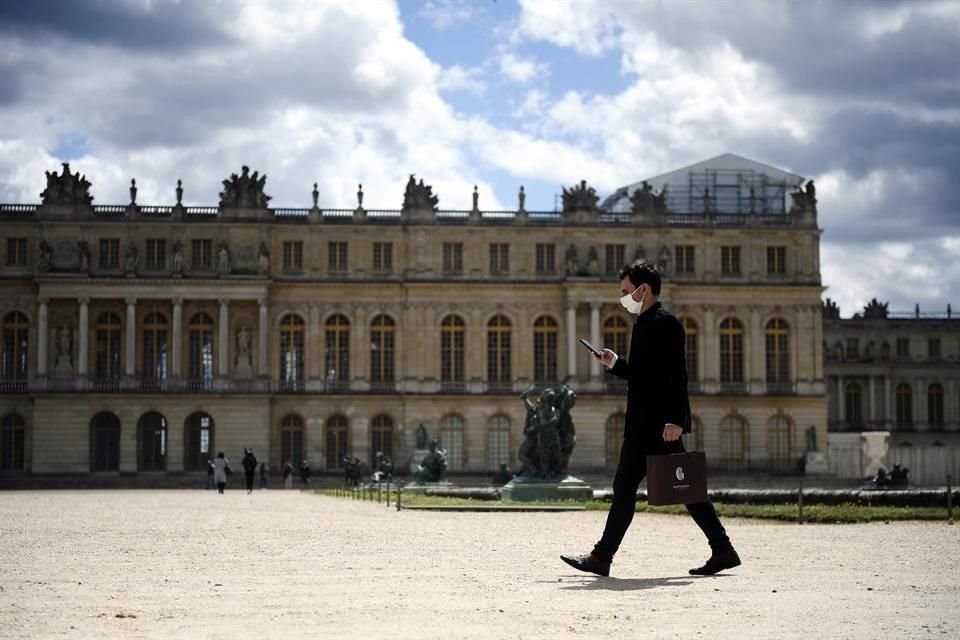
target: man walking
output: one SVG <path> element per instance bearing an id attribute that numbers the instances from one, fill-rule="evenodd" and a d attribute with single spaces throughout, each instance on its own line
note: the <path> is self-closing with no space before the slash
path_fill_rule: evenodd
<path id="1" fill-rule="evenodd" d="M 252 493 L 255 475 L 257 468 L 257 460 L 251 447 L 250 449 L 244 448 L 244 457 L 242 461 L 242 465 L 245 473 L 246 487 L 249 495 Z"/>
<path id="2" fill-rule="evenodd" d="M 654 266 L 639 259 L 620 272 L 621 304 L 637 318 L 633 329 L 628 361 L 606 348 L 598 358 L 612 374 L 629 381 L 623 443 L 613 485 L 614 497 L 602 536 L 591 553 L 578 556 L 561 555 L 563 561 L 579 570 L 605 576 L 609 575 L 610 565 L 634 516 L 637 489 L 646 474 L 646 456 L 684 452 L 680 435 L 690 432 L 690 416 L 685 359 L 685 338 L 682 324 L 660 304 L 661 277 Z M 688 511 L 707 538 L 713 553 L 704 565 L 688 572 L 693 575 L 710 575 L 740 565 L 741 561 L 729 540 L 711 502 L 686 505 Z"/>

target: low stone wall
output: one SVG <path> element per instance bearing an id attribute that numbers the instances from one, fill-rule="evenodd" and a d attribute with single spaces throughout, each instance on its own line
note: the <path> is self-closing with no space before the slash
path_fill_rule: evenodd
<path id="1" fill-rule="evenodd" d="M 947 507 L 947 492 L 945 488 L 938 489 L 870 490 L 805 489 L 803 495 L 804 505 L 818 504 L 827 505 L 854 504 L 864 506 L 932 507 Z M 798 500 L 798 490 L 768 490 L 728 489 L 707 491 L 709 499 L 714 502 L 730 504 L 755 504 L 762 505 L 785 504 L 796 504 Z M 612 500 L 612 490 L 594 491 L 594 500 L 607 501 Z M 956 488 L 952 489 L 954 505 L 960 507 L 960 491 Z M 646 492 L 642 490 L 637 492 L 639 500 L 646 500 Z"/>

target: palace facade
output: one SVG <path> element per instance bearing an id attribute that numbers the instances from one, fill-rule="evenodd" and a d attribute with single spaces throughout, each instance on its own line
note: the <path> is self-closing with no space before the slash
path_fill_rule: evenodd
<path id="1" fill-rule="evenodd" d="M 514 468 L 525 420 L 521 391 L 565 382 L 578 392 L 574 415 L 578 441 L 570 467 L 582 470 L 614 465 L 622 433 L 625 392 L 576 341 L 579 336 L 626 354 L 632 321 L 619 304 L 618 269 L 639 256 L 657 262 L 665 278 L 661 298 L 686 326 L 688 370 L 695 425 L 691 444 L 706 451 L 714 467 L 738 470 L 800 470 L 809 428 L 825 443 L 828 415 L 822 352 L 821 285 L 815 187 L 802 178 L 737 156 L 725 155 L 619 190 L 602 203 L 586 182 L 564 190 L 562 211 L 527 212 L 522 191 L 514 211 L 483 211 L 475 195 L 472 211 L 443 211 L 429 186 L 411 177 L 400 210 L 366 209 L 360 192 L 354 210 L 322 209 L 314 186 L 312 208 L 270 208 L 264 178 L 246 168 L 225 180 L 218 207 L 183 206 L 179 181 L 174 205 L 148 206 L 137 203 L 134 183 L 128 205 L 93 205 L 91 183 L 65 165 L 61 172 L 48 172 L 40 204 L 0 204 L 0 274 L 2 466 L 3 473 L 68 474 L 176 473 L 201 471 L 218 450 L 236 458 L 248 446 L 273 467 L 306 459 L 316 471 L 338 469 L 345 455 L 370 461 L 382 450 L 404 469 L 413 455 L 415 431 L 420 424 L 448 450 L 451 472 L 489 473 L 505 462 Z"/>

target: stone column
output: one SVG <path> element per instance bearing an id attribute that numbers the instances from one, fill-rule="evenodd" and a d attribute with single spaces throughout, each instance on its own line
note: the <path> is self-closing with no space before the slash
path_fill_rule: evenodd
<path id="1" fill-rule="evenodd" d="M 38 342 L 36 373 L 38 377 L 43 377 L 47 375 L 48 347 L 49 332 L 48 325 L 48 305 L 49 301 L 46 297 L 38 300 L 38 329 L 37 344 Z"/>
<path id="2" fill-rule="evenodd" d="M 125 346 L 125 375 L 131 377 L 135 375 L 136 335 L 136 297 L 129 297 L 125 299 L 126 305 Z"/>
<path id="3" fill-rule="evenodd" d="M 350 375 L 350 389 L 369 390 L 370 356 L 370 345 L 367 308 L 358 305 L 355 311 L 351 333 L 353 346 L 351 350 Z"/>
<path id="4" fill-rule="evenodd" d="M 228 315 L 229 307 L 229 299 L 225 298 L 218 299 L 219 309 L 218 332 L 218 372 L 220 377 L 227 377 L 229 373 L 228 348 L 229 350 L 229 319 Z"/>
<path id="5" fill-rule="evenodd" d="M 309 307 L 309 320 L 305 354 L 306 364 L 306 373 L 309 379 L 323 379 L 325 376 L 323 372 L 323 362 L 320 357 L 321 351 L 321 335 L 320 312 L 319 305 L 311 304 Z"/>
<path id="6" fill-rule="evenodd" d="M 78 336 L 78 357 L 77 370 L 78 376 L 82 377 L 88 375 L 89 345 L 89 298 L 80 298 L 78 301 L 79 307 Z"/>
<path id="7" fill-rule="evenodd" d="M 566 323 L 567 345 L 568 353 L 567 366 L 568 376 L 575 380 L 577 373 L 577 364 L 576 351 L 577 347 L 576 326 L 576 305 L 570 304 L 567 309 L 566 316 Z"/>
<path id="8" fill-rule="evenodd" d="M 884 421 L 888 428 L 892 427 L 894 419 L 894 402 L 893 395 L 891 392 L 891 381 L 889 376 L 884 376 L 884 382 L 885 404 L 886 409 Z"/>
<path id="9" fill-rule="evenodd" d="M 700 375 L 705 385 L 705 391 L 709 393 L 717 391 L 716 386 L 719 380 L 720 374 L 719 345 L 718 336 L 716 330 L 715 314 L 713 305 L 705 305 L 704 310 L 704 320 L 702 350 L 704 354 Z"/>
<path id="10" fill-rule="evenodd" d="M 846 414 L 845 399 L 845 393 L 844 378 L 841 376 L 837 376 L 837 385 L 838 391 L 837 395 L 838 399 L 838 414 L 839 422 L 846 423 L 847 418 Z"/>
<path id="11" fill-rule="evenodd" d="M 813 374 L 814 381 L 822 380 L 824 376 L 823 371 L 823 360 L 825 356 L 823 352 L 822 317 L 822 312 L 819 304 L 812 306 L 814 345 Z"/>
<path id="12" fill-rule="evenodd" d="M 600 324 L 599 319 L 600 303 L 591 303 L 590 308 L 590 340 L 596 346 L 600 347 Z M 592 379 L 598 379 L 601 373 L 601 363 L 594 357 L 590 357 L 590 374 Z M 625 357 L 627 354 L 618 354 L 618 356 Z"/>
<path id="13" fill-rule="evenodd" d="M 918 378 L 912 381 L 912 401 L 913 423 L 914 429 L 924 429 L 926 424 L 927 396 L 926 382 L 924 378 Z"/>
<path id="14" fill-rule="evenodd" d="M 263 377 L 268 375 L 268 364 L 267 360 L 268 356 L 268 336 L 269 332 L 268 321 L 268 310 L 266 298 L 258 300 L 259 315 L 258 316 L 258 350 L 257 367 L 258 375 Z"/>
<path id="15" fill-rule="evenodd" d="M 749 307 L 750 317 L 749 353 L 746 358 L 746 368 L 744 379 L 750 383 L 749 392 L 754 394 L 763 392 L 758 388 L 765 379 L 764 373 L 765 352 L 764 335 L 761 325 L 760 308 L 754 304 Z"/>
<path id="16" fill-rule="evenodd" d="M 171 377 L 175 380 L 179 379 L 181 375 L 181 358 L 183 346 L 182 343 L 182 309 L 183 299 L 178 297 L 173 299 L 173 315 L 172 338 L 170 348 Z"/>
<path id="17" fill-rule="evenodd" d="M 877 420 L 875 398 L 875 379 L 873 375 L 869 375 L 869 417 L 870 425 L 874 426 Z"/>

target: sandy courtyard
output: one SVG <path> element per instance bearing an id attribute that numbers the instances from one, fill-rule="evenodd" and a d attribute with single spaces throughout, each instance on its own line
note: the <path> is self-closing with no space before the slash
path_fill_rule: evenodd
<path id="1" fill-rule="evenodd" d="M 684 517 L 638 515 L 614 566 L 614 578 L 581 576 L 558 561 L 560 552 L 586 550 L 600 532 L 605 514 L 593 512 L 539 514 L 400 512 L 378 505 L 283 491 L 229 492 L 103 490 L 0 493 L 0 638 L 418 638 L 676 638 L 960 638 L 960 526 L 915 523 L 842 526 L 786 525 L 734 519 L 726 524 L 745 564 L 725 577 L 691 578 L 685 571 L 706 558 L 706 546 L 692 521 Z"/>

